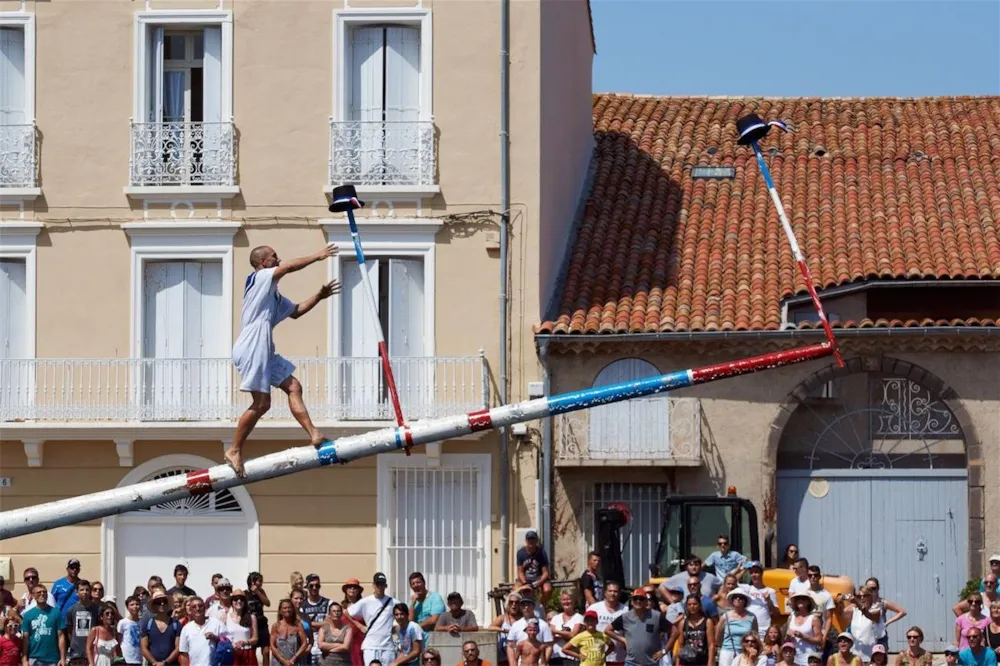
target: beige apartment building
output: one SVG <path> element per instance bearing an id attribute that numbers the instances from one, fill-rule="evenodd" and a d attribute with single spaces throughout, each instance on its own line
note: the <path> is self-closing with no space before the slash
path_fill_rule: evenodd
<path id="1" fill-rule="evenodd" d="M 300 320 L 284 322 L 276 332 L 278 350 L 295 362 L 313 418 L 332 439 L 393 424 L 378 365 L 373 322 L 367 316 L 346 219 L 326 212 L 332 186 L 354 182 L 368 205 L 358 219 L 406 417 L 411 421 L 495 406 L 500 395 L 501 21 L 501 1 L 197 0 L 0 1 L 0 477 L 0 510 L 13 509 L 218 464 L 247 403 L 230 362 L 250 248 L 269 243 L 286 260 L 338 242 L 339 256 L 284 279 L 282 293 L 300 301 L 329 279 L 340 279 L 343 291 Z M 154 573 L 168 578 L 176 562 L 188 564 L 194 589 L 206 592 L 210 574 L 222 571 L 239 587 L 250 571 L 262 571 L 272 598 L 283 593 L 290 572 L 319 573 L 329 596 L 338 596 L 342 580 L 383 571 L 402 597 L 409 571 L 424 570 L 432 590 L 461 592 L 479 617 L 488 617 L 486 591 L 503 576 L 525 529 L 538 526 L 538 425 L 511 433 L 505 468 L 497 432 L 269 481 L 0 543 L 0 574 L 19 583 L 24 567 L 36 566 L 45 582 L 60 577 L 68 557 L 80 557 L 84 574 L 121 599 Z M 591 155 L 590 69 L 594 48 L 587 0 L 510 1 L 508 373 L 509 401 L 523 400 L 539 374 L 531 327 L 551 296 Z M 273 406 L 247 445 L 250 457 L 306 443 L 278 391 Z"/>

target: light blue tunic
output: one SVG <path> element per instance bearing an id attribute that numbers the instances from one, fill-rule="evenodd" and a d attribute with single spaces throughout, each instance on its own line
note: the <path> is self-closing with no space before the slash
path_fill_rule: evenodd
<path id="1" fill-rule="evenodd" d="M 277 387 L 295 371 L 293 364 L 276 353 L 273 340 L 273 328 L 293 313 L 296 307 L 294 303 L 280 294 L 274 276 L 274 267 L 251 272 L 246 281 L 241 316 L 241 332 L 233 348 L 232 359 L 241 377 L 241 390 L 268 393 L 272 386 Z"/>

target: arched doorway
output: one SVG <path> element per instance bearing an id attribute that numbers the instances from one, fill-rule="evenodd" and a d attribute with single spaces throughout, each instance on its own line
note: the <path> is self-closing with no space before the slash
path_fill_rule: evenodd
<path id="1" fill-rule="evenodd" d="M 925 381 L 898 374 L 890 359 L 867 371 L 858 367 L 799 388 L 789 417 L 783 425 L 777 450 L 778 553 L 789 543 L 797 543 L 801 554 L 829 574 L 848 575 L 858 586 L 871 576 L 879 578 L 882 594 L 908 610 L 905 626 L 920 625 L 926 633 L 925 647 L 939 652 L 954 640 L 949 626 L 942 623 L 968 579 L 969 544 L 968 480 L 965 431 L 940 390 L 943 384 L 925 373 Z M 890 651 L 905 649 L 905 627 L 894 624 L 889 629 Z"/>
<path id="2" fill-rule="evenodd" d="M 137 585 L 146 585 L 151 575 L 160 575 L 168 589 L 173 586 L 173 568 L 183 563 L 189 570 L 188 586 L 203 596 L 211 594 L 210 583 L 213 573 L 223 573 L 237 587 L 244 587 L 248 572 L 259 569 L 259 526 L 255 507 L 245 488 L 237 487 L 196 497 L 184 497 L 141 510 L 102 520 L 102 575 L 109 593 L 116 595 L 120 606 Z M 119 482 L 118 487 L 206 468 L 218 464 L 197 455 L 175 454 L 156 458 L 133 469 Z"/>

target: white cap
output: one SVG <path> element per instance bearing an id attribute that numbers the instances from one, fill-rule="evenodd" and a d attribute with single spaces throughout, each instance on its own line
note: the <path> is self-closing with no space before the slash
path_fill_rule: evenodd
<path id="1" fill-rule="evenodd" d="M 992 563 L 993 562 L 1000 562 L 1000 554 L 994 554 L 992 555 L 991 555 L 988 561 Z"/>

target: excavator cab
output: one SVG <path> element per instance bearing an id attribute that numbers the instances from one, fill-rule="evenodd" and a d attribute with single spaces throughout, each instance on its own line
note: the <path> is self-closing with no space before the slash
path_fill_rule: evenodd
<path id="1" fill-rule="evenodd" d="M 732 550 L 742 553 L 747 559 L 760 561 L 760 547 L 758 535 L 758 519 L 756 509 L 750 501 L 736 496 L 735 488 L 730 488 L 728 496 L 678 496 L 668 498 L 664 504 L 662 527 L 654 557 L 650 566 L 651 582 L 659 582 L 683 570 L 685 560 L 690 554 L 705 560 L 713 552 L 718 550 L 717 542 L 719 535 L 728 535 Z"/>

